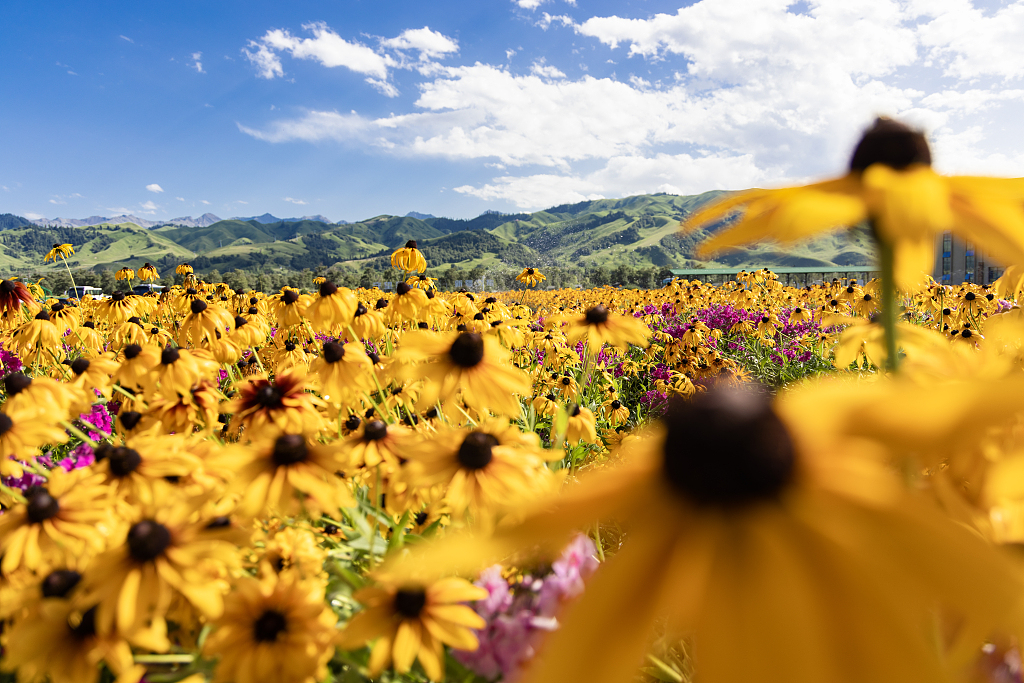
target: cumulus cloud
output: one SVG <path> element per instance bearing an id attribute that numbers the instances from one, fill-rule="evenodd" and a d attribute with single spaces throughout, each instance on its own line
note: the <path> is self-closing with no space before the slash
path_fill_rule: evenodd
<path id="1" fill-rule="evenodd" d="M 30 220 L 40 220 L 45 218 L 44 215 L 32 212 L 24 212 L 23 215 Z"/>
<path id="2" fill-rule="evenodd" d="M 327 67 L 344 67 L 361 74 L 381 79 L 386 78 L 391 62 L 390 58 L 361 43 L 347 41 L 329 28 L 324 22 L 303 24 L 303 29 L 313 34 L 312 38 L 300 38 L 283 29 L 271 29 L 255 44 L 263 46 L 268 51 L 289 53 L 293 58 L 313 60 Z M 283 72 L 278 61 L 271 68 L 271 72 Z"/>
<path id="3" fill-rule="evenodd" d="M 284 197 L 283 200 L 290 203 L 298 205 L 305 205 L 308 203 L 304 200 L 288 197 Z"/>
<path id="4" fill-rule="evenodd" d="M 146 186 L 147 190 L 154 193 L 160 193 L 164 192 L 163 188 L 158 184 L 154 183 Z"/>
<path id="5" fill-rule="evenodd" d="M 408 29 L 402 32 L 399 36 L 381 41 L 382 47 L 404 51 L 413 50 L 418 51 L 420 60 L 436 59 L 451 53 L 456 53 L 459 49 L 458 44 L 455 40 L 427 27 L 417 29 Z"/>
<path id="6" fill-rule="evenodd" d="M 379 118 L 314 109 L 258 127 L 239 123 L 240 131 L 269 142 L 333 140 L 375 146 L 399 155 L 469 160 L 516 170 L 487 182 L 458 186 L 457 192 L 486 199 L 503 199 L 523 207 L 605 196 L 654 191 L 688 192 L 771 183 L 841 172 L 859 132 L 878 114 L 897 115 L 928 130 L 934 140 L 938 168 L 1024 174 L 1024 141 L 1007 109 L 1024 99 L 1024 91 L 1005 82 L 1024 76 L 1024 44 L 1012 38 L 1024 32 L 1024 0 L 1012 0 L 996 11 L 980 11 L 968 0 L 849 0 L 843 3 L 809 0 L 800 12 L 787 0 L 702 0 L 676 11 L 638 19 L 613 16 L 592 17 L 576 25 L 569 17 L 547 17 L 546 24 L 561 21 L 597 47 L 596 60 L 621 54 L 628 76 L 570 77 L 557 65 L 535 59 L 524 73 L 509 67 L 482 63 L 426 69 L 412 110 Z M 442 35 L 427 29 L 381 42 L 381 49 L 416 51 L 415 40 L 438 41 L 429 58 L 441 55 Z M 986 137 L 984 122 L 1001 121 L 1000 140 Z M 512 0 L 523 9 L 537 9 L 542 0 Z M 374 86 L 386 91 L 391 81 L 375 75 Z M 397 57 L 383 71 L 405 65 Z"/>
<path id="7" fill-rule="evenodd" d="M 269 80 L 284 75 L 283 66 L 278 55 L 266 45 L 255 41 L 249 41 L 247 48 L 243 48 L 242 51 L 250 62 L 256 67 L 258 76 Z"/>
<path id="8" fill-rule="evenodd" d="M 195 69 L 199 73 L 206 73 L 203 69 L 201 61 L 202 52 L 196 52 L 191 54 L 192 63 L 190 66 Z"/>
<path id="9" fill-rule="evenodd" d="M 200 200 L 201 203 L 205 205 L 210 205 L 210 202 L 206 200 Z"/>
<path id="10" fill-rule="evenodd" d="M 152 201 L 150 200 L 140 204 L 143 213 L 152 214 L 161 208 Z"/>

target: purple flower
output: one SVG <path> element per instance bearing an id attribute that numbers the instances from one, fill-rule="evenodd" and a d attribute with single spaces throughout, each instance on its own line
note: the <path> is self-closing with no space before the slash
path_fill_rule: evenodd
<path id="1" fill-rule="evenodd" d="M 61 467 L 68 472 L 91 465 L 95 462 L 94 450 L 88 443 L 82 443 L 69 452 L 68 456 L 56 463 Z"/>

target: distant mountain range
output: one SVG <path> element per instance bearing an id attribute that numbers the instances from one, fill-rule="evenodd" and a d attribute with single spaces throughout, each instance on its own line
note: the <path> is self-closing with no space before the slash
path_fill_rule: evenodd
<path id="1" fill-rule="evenodd" d="M 149 260 L 165 272 L 181 261 L 189 261 L 197 271 L 281 268 L 298 270 L 320 267 L 387 269 L 391 252 L 411 239 L 417 241 L 433 273 L 451 266 L 462 268 L 582 267 L 615 266 L 685 268 L 714 267 L 844 267 L 872 264 L 875 260 L 871 239 L 861 231 L 843 231 L 785 248 L 767 241 L 721 254 L 709 262 L 696 258 L 696 244 L 728 223 L 722 221 L 687 235 L 679 235 L 679 222 L 703 205 L 724 195 L 716 191 L 692 196 L 658 194 L 566 204 L 531 213 L 504 214 L 490 211 L 472 219 L 454 219 L 413 212 L 405 216 L 382 215 L 350 223 L 332 223 L 322 216 L 282 219 L 269 215 L 223 220 L 212 214 L 159 223 L 126 216 L 72 220 L 33 221 L 10 214 L 0 215 L 0 274 L 42 271 L 55 266 L 43 266 L 42 259 L 53 243 L 72 243 L 77 253 L 68 260 L 72 267 L 136 267 Z"/>
<path id="2" fill-rule="evenodd" d="M 168 225 L 191 227 L 206 227 L 223 220 L 219 217 L 211 213 L 206 213 L 199 217 L 185 216 L 162 221 L 152 221 L 138 217 L 132 214 L 123 214 L 109 217 L 97 216 L 91 216 L 83 219 L 55 218 L 40 218 L 33 221 L 24 220 L 43 227 L 84 227 L 105 224 L 112 224 L 133 223 L 141 227 L 146 228 Z M 266 224 L 281 222 L 289 223 L 307 220 L 312 220 L 330 224 L 330 220 L 322 215 L 304 216 L 300 218 L 278 218 L 268 213 L 259 216 L 249 217 L 235 217 L 230 220 L 254 221 Z M 4 224 L 0 222 L 0 229 L 7 228 Z M 340 221 L 336 224 L 347 224 L 347 221 Z"/>

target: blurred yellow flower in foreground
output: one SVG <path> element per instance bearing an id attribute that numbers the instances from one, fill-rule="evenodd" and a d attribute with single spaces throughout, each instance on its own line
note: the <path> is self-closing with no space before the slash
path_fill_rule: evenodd
<path id="1" fill-rule="evenodd" d="M 935 236 L 950 229 L 996 255 L 1006 264 L 1024 264 L 1024 180 L 965 176 L 942 176 L 931 170 L 931 152 L 923 134 L 891 119 L 879 118 L 863 137 L 854 152 L 847 175 L 809 185 L 770 190 L 756 189 L 738 193 L 691 216 L 682 226 L 685 232 L 726 217 L 736 208 L 744 209 L 740 221 L 718 232 L 701 246 L 702 256 L 727 248 L 768 238 L 787 244 L 839 228 L 873 220 L 877 239 L 894 248 L 896 280 L 903 287 L 912 287 L 923 281 L 925 273 L 932 270 Z"/>

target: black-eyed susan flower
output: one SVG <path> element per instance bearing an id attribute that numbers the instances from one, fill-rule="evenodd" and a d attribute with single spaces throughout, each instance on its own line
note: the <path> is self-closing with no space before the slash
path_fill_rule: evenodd
<path id="1" fill-rule="evenodd" d="M 533 287 L 547 279 L 537 268 L 525 268 L 516 276 L 516 280 L 524 284 L 528 287 Z"/>
<path id="2" fill-rule="evenodd" d="M 159 276 L 158 272 L 154 266 L 147 262 L 143 266 L 138 269 L 137 274 L 140 280 L 144 282 L 154 280 L 158 280 Z"/>
<path id="3" fill-rule="evenodd" d="M 410 461 L 404 466 L 402 476 L 415 489 L 429 489 L 440 484 L 444 500 L 453 515 L 461 518 L 467 514 L 479 520 L 488 520 L 496 513 L 518 505 L 551 487 L 552 475 L 545 465 L 545 452 L 539 448 L 539 440 L 534 433 L 524 434 L 503 420 L 491 420 L 473 429 L 465 430 L 445 428 L 404 450 L 402 455 Z"/>
<path id="4" fill-rule="evenodd" d="M 101 634 L 119 633 L 135 645 L 157 651 L 165 651 L 168 647 L 166 616 L 176 596 L 182 597 L 208 619 L 219 617 L 223 610 L 223 595 L 228 587 L 225 581 L 209 571 L 211 564 L 227 568 L 236 562 L 235 550 L 232 544 L 203 535 L 208 522 L 196 514 L 201 499 L 187 499 L 181 491 L 158 483 L 153 489 L 153 503 L 132 506 L 127 524 L 110 538 L 109 549 L 94 559 L 83 574 L 85 594 L 96 601 L 96 631 Z"/>
<path id="5" fill-rule="evenodd" d="M 257 579 L 249 577 L 241 578 L 225 602 L 224 613 L 213 623 L 216 628 L 205 644 L 204 651 L 208 656 L 219 658 L 215 681 L 245 683 L 305 683 L 324 679 L 327 675 L 327 663 L 333 655 L 336 617 L 325 602 L 323 585 L 315 581 L 303 581 L 295 574 L 289 572 L 280 575 L 274 574 Z"/>
<path id="6" fill-rule="evenodd" d="M 565 439 L 568 443 L 575 444 L 582 440 L 587 443 L 598 443 L 596 428 L 596 418 L 589 408 L 574 404 L 569 408 Z"/>
<path id="7" fill-rule="evenodd" d="M 193 267 L 186 263 L 182 263 L 177 266 L 175 270 L 176 274 L 184 276 L 193 274 Z"/>
<path id="8" fill-rule="evenodd" d="M 135 270 L 129 267 L 124 267 L 115 272 L 115 276 L 116 280 L 121 281 L 129 282 L 134 279 L 136 275 Z"/>
<path id="9" fill-rule="evenodd" d="M 302 374 L 287 370 L 277 374 L 272 382 L 267 376 L 257 376 L 243 380 L 236 385 L 237 394 L 224 408 L 224 412 L 232 414 L 231 429 L 243 427 L 249 432 L 258 433 L 270 426 L 289 433 L 315 434 L 323 428 L 323 421 L 317 409 L 325 403 L 310 392 Z"/>
<path id="10" fill-rule="evenodd" d="M 268 512 L 284 514 L 294 514 L 303 508 L 310 509 L 316 514 L 327 512 L 338 516 L 340 507 L 352 506 L 355 502 L 346 484 L 335 475 L 344 465 L 339 444 L 324 444 L 298 433 L 288 433 L 268 427 L 248 444 L 235 445 L 218 456 L 219 465 L 236 473 L 231 483 L 232 490 L 241 495 L 238 513 L 251 516 Z"/>
<path id="11" fill-rule="evenodd" d="M 530 384 L 528 377 L 521 371 L 510 364 L 508 352 L 502 348 L 494 338 L 476 333 L 439 334 L 415 331 L 405 335 L 398 353 L 405 359 L 415 362 L 400 369 L 409 380 L 424 380 L 419 401 L 429 405 L 438 400 L 447 402 L 458 390 L 467 405 L 480 410 L 510 415 L 519 413 L 519 401 L 515 394 L 528 395 Z"/>
<path id="12" fill-rule="evenodd" d="M 86 469 L 65 472 L 59 468 L 50 471 L 50 478 L 45 485 L 32 486 L 24 491 L 25 502 L 17 505 L 0 516 L 0 568 L 6 576 L 20 567 L 36 572 L 48 569 L 65 561 L 65 556 L 82 557 L 93 555 L 104 549 L 107 536 L 113 529 L 111 490 L 103 484 L 103 476 Z"/>
<path id="13" fill-rule="evenodd" d="M 630 525 L 631 533 L 621 550 L 598 571 L 581 600 L 568 608 L 562 628 L 552 635 L 525 680 L 536 683 L 571 680 L 620 681 L 631 676 L 647 647 L 656 620 L 663 620 L 670 632 L 692 634 L 696 665 L 704 681 L 793 681 L 934 680 L 943 677 L 943 664 L 923 627 L 938 606 L 957 614 L 966 648 L 977 647 L 984 635 L 1014 619 L 1021 578 L 1011 564 L 978 536 L 913 498 L 872 450 L 836 434 L 821 440 L 822 429 L 805 430 L 806 414 L 789 410 L 786 399 L 773 408 L 763 394 L 724 384 L 671 406 L 663 424 L 643 438 L 624 441 L 623 466 L 602 472 L 524 515 L 523 522 L 489 537 L 452 537 L 406 559 L 406 572 L 453 571 L 471 560 L 475 566 L 537 542 L 556 553 L 574 528 L 585 528 L 599 519 L 614 518 Z M 384 570 L 397 579 L 405 575 L 398 564 Z M 871 653 L 853 662 L 847 652 Z"/>
<path id="14" fill-rule="evenodd" d="M 75 254 L 75 252 L 72 244 L 66 243 L 64 244 L 53 244 L 51 249 L 44 258 L 44 263 L 47 263 L 51 261 L 55 262 L 57 258 L 59 258 L 66 261 L 67 257 Z"/>
<path id="15" fill-rule="evenodd" d="M 416 240 L 409 240 L 403 247 L 395 251 L 391 257 L 391 266 L 407 272 L 414 271 L 422 273 L 426 270 L 426 262 L 422 252 L 418 251 Z"/>
<path id="16" fill-rule="evenodd" d="M 397 469 L 410 440 L 410 431 L 401 425 L 390 425 L 379 419 L 368 418 L 357 425 L 354 431 L 347 437 L 342 446 L 342 451 L 346 460 L 345 467 L 347 471 L 357 472 L 361 470 L 372 469 L 383 463 L 390 470 Z"/>
<path id="17" fill-rule="evenodd" d="M 94 449 L 96 461 L 95 470 L 102 475 L 104 483 L 108 484 L 116 494 L 130 503 L 152 504 L 154 482 L 161 480 L 176 480 L 187 477 L 202 466 L 201 459 L 188 451 L 184 435 L 139 434 L 131 436 L 122 447 L 103 442 Z"/>
<path id="18" fill-rule="evenodd" d="M 321 355 L 310 363 L 310 373 L 316 377 L 324 400 L 337 404 L 352 399 L 361 392 L 372 389 L 372 364 L 361 343 L 355 342 L 344 344 L 337 341 L 329 341 L 323 344 Z"/>
<path id="19" fill-rule="evenodd" d="M 590 354 L 596 355 L 606 343 L 611 346 L 625 350 L 630 344 L 645 346 L 648 340 L 647 326 L 632 316 L 623 316 L 612 312 L 602 303 L 585 311 L 582 317 L 572 320 L 566 336 L 571 343 L 582 339 L 587 341 Z"/>
<path id="20" fill-rule="evenodd" d="M 319 285 L 317 297 L 309 305 L 307 315 L 315 327 L 322 330 L 330 330 L 340 327 L 344 327 L 351 323 L 358 304 L 358 300 L 352 291 L 344 287 L 340 288 L 332 282 L 326 280 Z"/>
<path id="21" fill-rule="evenodd" d="M 719 232 L 702 245 L 701 254 L 767 238 L 787 243 L 873 219 L 878 239 L 894 248 L 897 281 L 910 288 L 923 281 L 924 274 L 932 270 L 935 235 L 951 230 L 1002 257 L 1005 263 L 1024 264 L 1024 211 L 1021 207 L 1024 180 L 960 176 L 940 176 L 931 169 L 931 153 L 924 135 L 892 119 L 879 118 L 864 135 L 854 151 L 847 175 L 810 185 L 772 190 L 750 189 L 700 211 L 686 221 L 684 229 L 691 230 L 723 216 L 740 207 L 744 207 L 743 218 L 736 224 Z"/>
<path id="22" fill-rule="evenodd" d="M 395 672 L 407 673 L 417 659 L 431 681 L 441 681 L 444 677 L 444 646 L 465 650 L 475 650 L 479 643 L 472 629 L 482 628 L 486 622 L 463 602 L 487 598 L 487 591 L 460 578 L 439 579 L 428 584 L 411 582 L 396 584 L 384 582 L 360 590 L 353 597 L 366 607 L 351 620 L 339 636 L 339 646 L 346 649 L 355 649 L 372 642 L 368 667 L 371 676 L 376 677 L 393 662 Z"/>
<path id="23" fill-rule="evenodd" d="M 215 363 L 195 350 L 191 351 L 180 348 L 168 347 L 162 350 L 159 363 L 153 367 L 149 374 L 145 378 L 144 388 L 149 392 L 160 390 L 166 396 L 174 394 L 187 394 L 191 388 L 202 379 L 210 375 L 215 369 Z"/>
<path id="24" fill-rule="evenodd" d="M 0 412 L 0 475 L 20 477 L 23 473 L 22 463 L 28 462 L 38 454 L 39 447 L 48 444 L 54 445 L 66 442 L 68 438 L 67 433 L 53 422 L 53 415 L 40 410 L 41 406 L 21 401 L 13 405 L 5 404 Z M 55 407 L 60 408 L 61 404 L 57 403 Z"/>

